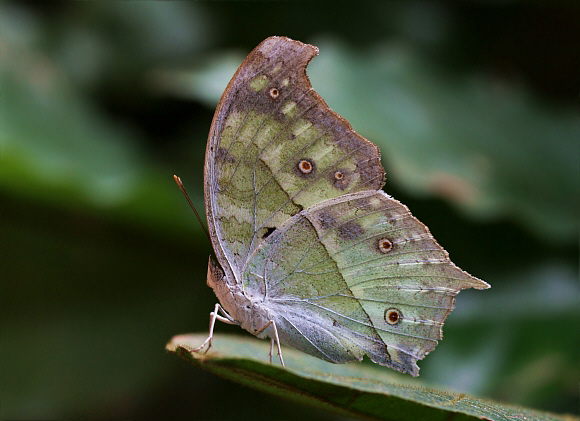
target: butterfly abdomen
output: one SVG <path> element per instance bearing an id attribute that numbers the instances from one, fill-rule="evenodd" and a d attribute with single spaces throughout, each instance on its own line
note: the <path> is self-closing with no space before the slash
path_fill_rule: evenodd
<path id="1" fill-rule="evenodd" d="M 218 265 L 210 258 L 208 269 L 207 283 L 212 288 L 224 310 L 234 319 L 236 323 L 249 332 L 261 338 L 268 336 L 271 332 L 267 329 L 262 329 L 271 322 L 271 318 L 267 310 L 258 304 L 262 301 L 261 297 L 249 297 L 238 284 L 230 280 L 222 268 Z"/>

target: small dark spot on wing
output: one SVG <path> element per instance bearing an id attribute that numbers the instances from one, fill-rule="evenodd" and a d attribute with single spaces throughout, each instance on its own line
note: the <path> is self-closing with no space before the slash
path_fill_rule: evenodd
<path id="1" fill-rule="evenodd" d="M 295 167 L 295 174 L 302 178 L 309 178 L 313 177 L 316 173 L 316 166 L 315 162 L 311 159 L 307 158 L 301 158 L 297 163 Z"/>
<path id="2" fill-rule="evenodd" d="M 334 187 L 340 190 L 344 190 L 349 187 L 352 177 L 351 173 L 343 169 L 338 169 L 329 173 L 329 179 Z"/>
<path id="3" fill-rule="evenodd" d="M 353 240 L 361 237 L 364 233 L 364 229 L 357 223 L 353 221 L 349 221 L 339 227 L 338 228 L 338 233 L 341 238 L 348 240 Z"/>
<path id="4" fill-rule="evenodd" d="M 335 226 L 336 222 L 334 217 L 328 213 L 326 212 L 320 212 L 318 215 L 318 221 L 322 229 L 329 229 Z"/>
<path id="5" fill-rule="evenodd" d="M 216 160 L 225 162 L 230 163 L 235 163 L 236 161 L 234 157 L 230 154 L 228 150 L 222 147 L 219 147 L 217 151 L 216 158 Z"/>

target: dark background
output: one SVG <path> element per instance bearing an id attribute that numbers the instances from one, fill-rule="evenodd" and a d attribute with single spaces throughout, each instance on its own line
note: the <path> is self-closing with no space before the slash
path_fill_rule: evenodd
<path id="1" fill-rule="evenodd" d="M 283 35 L 319 46 L 321 52 L 308 69 L 314 88 L 363 135 L 380 145 L 388 179 L 384 190 L 403 202 L 426 224 L 458 265 L 493 285 L 491 290 L 462 292 L 445 328 L 445 340 L 420 364 L 422 380 L 462 392 L 550 411 L 578 413 L 579 340 L 578 234 L 580 134 L 578 113 L 580 10 L 574 6 L 501 2 L 444 3 L 420 2 L 59 2 L 5 1 L 0 4 L 1 97 L 0 120 L 0 200 L 2 208 L 1 319 L 2 350 L 1 417 L 5 419 L 289 418 L 322 419 L 325 415 L 219 379 L 164 352 L 164 344 L 175 334 L 207 330 L 209 314 L 216 300 L 205 281 L 210 245 L 171 177 L 180 174 L 198 209 L 203 209 L 203 153 L 215 105 L 233 72 L 251 48 L 270 35 Z M 219 324 L 215 330 L 249 335 L 238 328 Z"/>

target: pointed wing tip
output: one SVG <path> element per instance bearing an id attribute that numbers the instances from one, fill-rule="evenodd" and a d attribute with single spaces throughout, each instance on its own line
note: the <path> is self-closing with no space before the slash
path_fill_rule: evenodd
<path id="1" fill-rule="evenodd" d="M 423 358 L 428 352 L 419 359 L 413 358 L 406 359 L 405 361 L 395 361 L 390 358 L 386 359 L 382 356 L 373 355 L 369 353 L 366 354 L 372 362 L 389 368 L 404 374 L 409 374 L 414 377 L 419 376 L 419 372 L 420 368 L 417 364 L 417 361 Z M 359 361 L 362 361 L 363 357 L 359 357 Z"/>
<path id="2" fill-rule="evenodd" d="M 465 282 L 462 289 L 471 288 L 473 288 L 479 290 L 483 290 L 491 288 L 491 285 L 484 281 L 469 274 L 470 278 L 470 279 Z"/>
<path id="3" fill-rule="evenodd" d="M 405 373 L 409 374 L 414 377 L 418 377 L 419 375 L 419 371 L 420 369 L 415 360 L 410 366 L 406 366 L 405 369 L 407 371 L 403 371 L 403 373 Z"/>
<path id="4" fill-rule="evenodd" d="M 482 290 L 491 288 L 491 285 L 484 281 L 470 274 L 452 263 L 452 264 L 459 272 L 459 287 L 457 292 L 464 289 L 474 288 L 475 289 Z"/>
<path id="5" fill-rule="evenodd" d="M 491 288 L 491 285 L 484 281 L 478 279 L 478 285 L 473 287 L 476 289 L 482 290 Z"/>

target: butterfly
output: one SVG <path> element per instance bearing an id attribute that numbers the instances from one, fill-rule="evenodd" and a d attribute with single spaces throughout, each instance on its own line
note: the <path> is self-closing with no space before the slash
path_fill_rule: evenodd
<path id="1" fill-rule="evenodd" d="M 206 341 L 194 351 L 207 351 L 211 345 L 216 320 L 240 326 L 258 337 L 271 339 L 270 362 L 276 345 L 280 361 L 284 365 L 280 345 L 284 344 L 333 363 L 361 360 L 366 354 L 373 362 L 416 376 L 419 370 L 416 362 L 434 349 L 442 335 L 443 323 L 453 308 L 456 294 L 466 288 L 486 289 L 489 285 L 461 270 L 450 261 L 447 253 L 433 238 L 427 227 L 410 214 L 408 208 L 382 191 L 386 179 L 378 147 L 355 132 L 348 122 L 333 111 L 313 89 L 306 74 L 306 66 L 318 52 L 317 47 L 282 37 L 270 37 L 257 46 L 240 65 L 219 101 L 210 129 L 205 158 L 205 203 L 209 232 L 218 263 L 209 258 L 207 281 L 219 300 L 210 316 L 210 332 Z"/>

